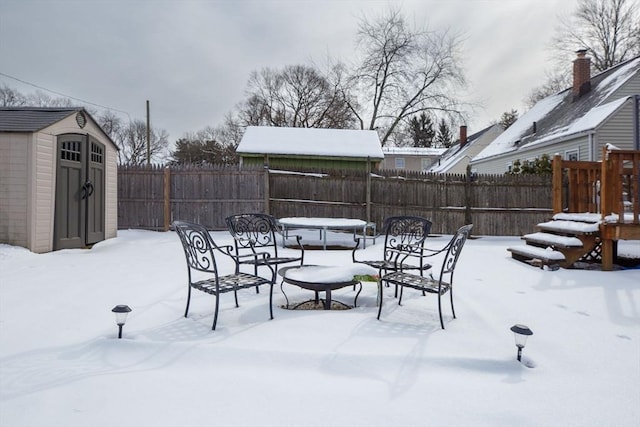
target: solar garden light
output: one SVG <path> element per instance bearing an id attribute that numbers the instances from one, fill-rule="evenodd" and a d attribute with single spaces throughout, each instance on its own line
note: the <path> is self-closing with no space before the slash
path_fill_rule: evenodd
<path id="1" fill-rule="evenodd" d="M 527 326 L 520 324 L 516 324 L 510 328 L 512 332 L 514 332 L 515 339 L 515 343 L 518 349 L 517 358 L 518 361 L 521 362 L 521 357 L 522 349 L 525 347 L 528 336 L 533 335 L 533 333 Z"/>
<path id="2" fill-rule="evenodd" d="M 126 305 L 116 305 L 112 310 L 116 317 L 116 322 L 119 328 L 119 332 L 118 337 L 120 340 L 122 337 L 122 329 L 126 321 L 129 312 L 131 312 L 131 308 Z"/>

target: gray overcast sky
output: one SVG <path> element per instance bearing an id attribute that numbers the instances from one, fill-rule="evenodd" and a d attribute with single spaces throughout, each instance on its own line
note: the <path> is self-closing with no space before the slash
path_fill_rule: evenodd
<path id="1" fill-rule="evenodd" d="M 355 53 L 354 41 L 359 18 L 364 14 L 370 17 L 384 12 L 390 5 L 400 7 L 407 18 L 435 29 L 449 28 L 466 34 L 464 65 L 469 83 L 468 101 L 480 102 L 483 107 L 477 110 L 468 124 L 471 134 L 500 118 L 502 113 L 513 108 L 523 111 L 522 101 L 531 90 L 545 81 L 545 71 L 550 68 L 547 46 L 560 14 L 571 14 L 578 0 L 172 0 L 0 0 L 0 72 L 63 94 L 129 113 L 131 118 L 145 119 L 146 99 L 150 101 L 152 126 L 169 130 L 171 143 L 187 132 L 195 132 L 207 126 L 217 126 L 242 98 L 250 72 L 262 68 L 324 61 L 327 56 L 348 61 Z M 26 94 L 36 89 L 0 74 L 0 82 Z"/>

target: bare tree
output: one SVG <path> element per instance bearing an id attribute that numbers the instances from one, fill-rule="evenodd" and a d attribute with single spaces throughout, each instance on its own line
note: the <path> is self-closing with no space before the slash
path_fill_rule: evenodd
<path id="1" fill-rule="evenodd" d="M 142 120 L 138 119 L 126 123 L 111 111 L 106 111 L 96 118 L 102 128 L 116 144 L 119 148 L 118 159 L 119 164 L 140 165 L 145 164 L 147 160 L 147 141 L 146 122 Z M 167 131 L 163 129 L 156 129 L 152 127 L 150 131 L 150 136 L 149 153 L 152 161 L 161 163 L 165 161 L 167 150 L 169 144 Z"/>
<path id="2" fill-rule="evenodd" d="M 245 125 L 254 125 L 304 127 L 345 128 L 352 126 L 355 121 L 341 90 L 313 67 L 302 65 L 285 66 L 282 70 L 267 68 L 251 74 L 248 82 L 247 99 L 238 106 L 240 120 Z"/>
<path id="3" fill-rule="evenodd" d="M 565 89 L 571 85 L 571 69 L 569 65 L 577 50 L 582 49 L 587 49 L 592 59 L 591 63 L 594 71 L 603 71 L 615 65 L 640 54 L 640 10 L 637 0 L 579 0 L 577 7 L 571 15 L 558 17 L 559 23 L 549 45 L 551 52 L 551 58 L 555 65 L 552 70 L 547 72 L 547 78 L 544 84 L 531 90 L 524 101 L 527 106 L 531 107 L 544 98 Z"/>
<path id="4" fill-rule="evenodd" d="M 596 71 L 603 71 L 615 65 L 640 54 L 640 10 L 636 0 L 579 0 L 578 7 L 570 17 L 560 17 L 560 23 L 552 42 L 556 52 L 564 55 L 559 56 L 564 63 L 568 55 L 572 55 L 578 49 L 588 49 L 592 59 L 592 65 Z"/>
<path id="5" fill-rule="evenodd" d="M 530 108 L 534 106 L 539 101 L 551 95 L 559 92 L 565 89 L 571 85 L 571 74 L 565 70 L 569 68 L 565 66 L 563 70 L 557 70 L 553 72 L 547 72 L 547 81 L 540 86 L 533 89 L 531 91 L 524 100 L 525 105 Z"/>
<path id="6" fill-rule="evenodd" d="M 4 84 L 0 88 L 0 106 L 5 107 L 14 107 L 25 106 L 27 99 L 23 94 L 16 90 Z"/>
<path id="7" fill-rule="evenodd" d="M 383 145 L 390 141 L 402 122 L 413 116 L 422 112 L 429 112 L 455 116 L 463 114 L 457 91 L 466 85 L 459 55 L 461 37 L 448 31 L 441 32 L 410 28 L 399 11 L 392 10 L 372 20 L 363 17 L 360 23 L 358 34 L 358 50 L 364 54 L 355 71 L 351 86 L 346 89 L 359 96 L 352 96 L 361 100 L 362 107 L 354 108 L 362 128 L 379 131 Z"/>

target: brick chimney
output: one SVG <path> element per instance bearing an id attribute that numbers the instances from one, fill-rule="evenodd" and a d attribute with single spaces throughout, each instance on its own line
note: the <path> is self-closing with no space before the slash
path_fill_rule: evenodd
<path id="1" fill-rule="evenodd" d="M 575 100 L 591 90 L 590 74 L 590 58 L 586 56 L 587 49 L 583 49 L 576 51 L 577 57 L 573 62 L 573 98 Z"/>
<path id="2" fill-rule="evenodd" d="M 460 128 L 460 138 L 459 136 L 460 144 L 461 149 L 467 142 L 467 126 L 465 125 L 461 125 Z"/>

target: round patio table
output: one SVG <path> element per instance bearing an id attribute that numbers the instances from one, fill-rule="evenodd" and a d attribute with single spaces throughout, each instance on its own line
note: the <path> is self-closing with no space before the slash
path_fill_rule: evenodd
<path id="1" fill-rule="evenodd" d="M 362 289 L 362 285 L 360 281 L 353 279 L 353 270 L 334 266 L 305 265 L 303 266 L 294 266 L 284 267 L 278 270 L 278 274 L 282 277 L 281 288 L 286 300 L 286 307 L 289 308 L 289 300 L 283 288 L 284 283 L 286 283 L 297 286 L 303 289 L 311 290 L 315 292 L 315 304 L 320 303 L 319 292 L 325 292 L 324 310 L 331 310 L 332 296 L 331 292 L 348 286 L 359 287 L 354 299 L 353 307 L 357 306 L 357 299 Z M 296 305 L 293 309 L 307 302 L 307 301 Z M 338 301 L 338 303 L 345 304 Z"/>

